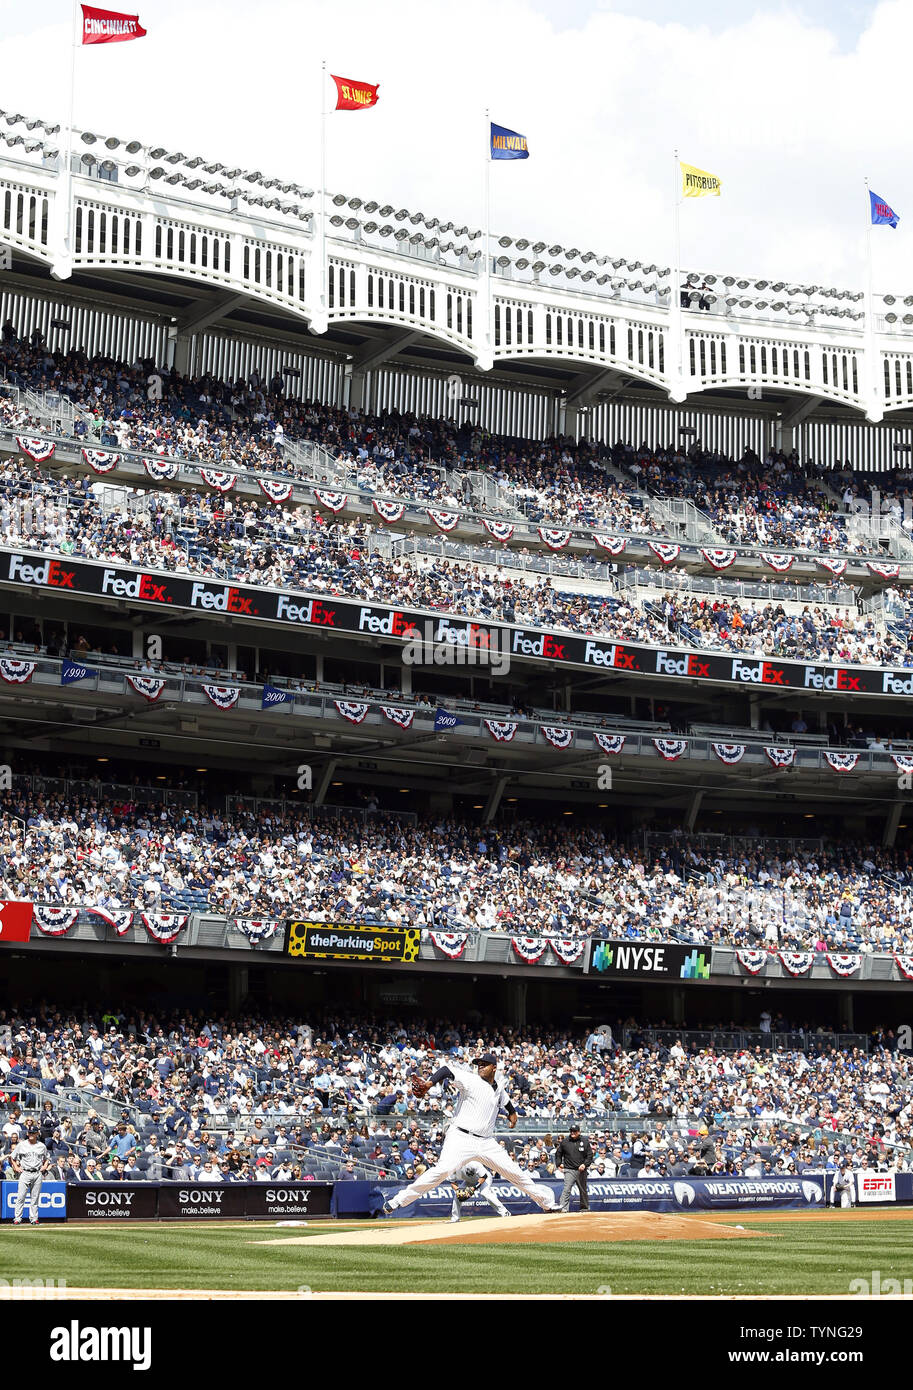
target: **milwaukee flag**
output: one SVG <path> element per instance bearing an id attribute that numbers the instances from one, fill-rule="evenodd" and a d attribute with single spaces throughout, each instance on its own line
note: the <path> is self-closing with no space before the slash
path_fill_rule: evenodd
<path id="1" fill-rule="evenodd" d="M 492 160 L 502 160 L 525 159 L 529 157 L 528 143 L 526 137 L 506 128 L 491 123 L 490 132 L 490 156 Z"/>
<path id="2" fill-rule="evenodd" d="M 29 941 L 33 908 L 32 902 L 6 900 L 0 902 L 0 945 Z"/>
<path id="3" fill-rule="evenodd" d="M 721 182 L 717 177 L 705 171 L 680 161 L 683 181 L 683 197 L 699 197 L 711 195 L 720 196 Z"/>
<path id="4" fill-rule="evenodd" d="M 898 216 L 888 204 L 876 194 L 870 190 L 869 194 L 870 198 L 871 220 L 872 224 L 886 224 L 896 229 L 899 220 Z"/>
<path id="5" fill-rule="evenodd" d="M 81 4 L 83 16 L 82 33 L 82 44 L 99 44 L 128 41 L 146 36 L 146 30 L 139 25 L 138 16 L 109 11 Z"/>
<path id="6" fill-rule="evenodd" d="M 373 85 L 340 77 L 330 74 L 337 87 L 337 101 L 336 110 L 355 110 L 366 109 L 377 104 L 379 84 Z"/>

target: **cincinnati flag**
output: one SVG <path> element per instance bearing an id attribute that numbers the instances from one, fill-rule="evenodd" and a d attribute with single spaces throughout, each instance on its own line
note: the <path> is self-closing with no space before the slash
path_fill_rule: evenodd
<path id="1" fill-rule="evenodd" d="M 83 17 L 82 30 L 82 44 L 101 44 L 115 42 L 123 42 L 144 37 L 147 31 L 139 24 L 138 16 L 114 12 L 81 4 Z"/>
<path id="2" fill-rule="evenodd" d="M 335 83 L 337 88 L 337 101 L 336 110 L 357 110 L 366 109 L 377 104 L 379 84 L 373 85 L 336 76 L 331 74 L 332 79 Z"/>

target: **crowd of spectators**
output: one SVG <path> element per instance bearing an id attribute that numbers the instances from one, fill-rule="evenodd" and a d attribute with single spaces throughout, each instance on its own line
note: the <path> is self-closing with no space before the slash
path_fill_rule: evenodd
<path id="1" fill-rule="evenodd" d="M 622 1046 L 623 1024 L 582 1033 L 543 1028 L 509 1029 L 426 1019 L 409 1022 L 341 1016 L 308 1021 L 258 1016 L 99 1014 L 41 1006 L 0 1014 L 0 1092 L 7 1100 L 0 1132 L 0 1170 L 28 1120 L 37 1120 L 56 1167 L 52 1175 L 72 1182 L 170 1179 L 240 1181 L 379 1175 L 407 1181 L 436 1161 L 452 1097 L 436 1088 L 421 1102 L 410 1095 L 409 1078 L 451 1060 L 468 1062 L 482 1050 L 493 1050 L 525 1129 L 508 1139 L 521 1166 L 543 1178 L 554 1175 L 554 1144 L 571 1120 L 578 1120 L 594 1144 L 592 1176 L 779 1175 L 832 1171 L 844 1157 L 854 1166 L 909 1171 L 913 1165 L 913 1061 L 881 1032 L 869 1051 L 823 1046 L 816 1050 L 696 1048 L 677 1039 L 666 1047 Z"/>
<path id="2" fill-rule="evenodd" d="M 913 867 L 906 852 L 838 845 L 789 853 L 761 842 L 744 852 L 710 851 L 686 840 L 654 850 L 619 843 L 597 825 L 575 828 L 531 821 L 482 828 L 444 818 L 412 826 L 378 811 L 365 822 L 359 817 L 315 821 L 290 808 L 232 813 L 143 804 L 110 797 L 71 799 L 7 793 L 0 809 L 0 896 L 51 904 L 146 911 L 175 910 L 188 892 L 205 898 L 210 911 L 230 917 L 375 922 L 401 928 L 651 940 L 819 951 L 910 952 L 913 948 Z"/>

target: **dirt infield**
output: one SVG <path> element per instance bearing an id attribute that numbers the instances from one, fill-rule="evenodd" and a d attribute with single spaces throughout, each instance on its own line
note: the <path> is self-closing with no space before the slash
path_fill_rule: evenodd
<path id="1" fill-rule="evenodd" d="M 698 1217 L 639 1212 L 609 1214 L 592 1212 L 569 1215 L 546 1214 L 510 1218 L 484 1218 L 453 1225 L 448 1222 L 411 1220 L 393 1223 L 385 1221 L 363 1230 L 253 1242 L 259 1244 L 325 1246 L 379 1246 L 471 1244 L 548 1244 L 574 1242 L 602 1242 L 764 1238 L 772 1233 L 746 1230 Z"/>

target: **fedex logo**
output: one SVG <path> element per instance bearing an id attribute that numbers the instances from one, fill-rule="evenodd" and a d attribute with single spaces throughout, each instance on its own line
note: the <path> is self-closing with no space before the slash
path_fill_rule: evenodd
<path id="1" fill-rule="evenodd" d="M 463 624 L 454 624 L 447 618 L 441 618 L 437 624 L 434 633 L 434 641 L 484 650 L 488 650 L 492 645 L 498 647 L 498 632 L 481 626 L 477 623 Z"/>
<path id="2" fill-rule="evenodd" d="M 258 611 L 253 608 L 253 594 L 243 595 L 237 587 L 226 586 L 218 590 L 213 590 L 206 584 L 195 582 L 192 587 L 191 606 L 216 611 L 252 616 Z"/>
<path id="3" fill-rule="evenodd" d="M 320 626 L 335 627 L 335 610 L 327 609 L 321 600 L 309 600 L 303 603 L 294 602 L 286 595 L 280 595 L 277 605 L 276 619 L 285 618 L 292 622 Z"/>
<path id="4" fill-rule="evenodd" d="M 903 677 L 887 670 L 883 675 L 883 693 L 913 695 L 913 674 Z"/>
<path id="5" fill-rule="evenodd" d="M 740 659 L 734 659 L 732 663 L 731 679 L 746 682 L 785 686 L 785 673 L 783 668 L 777 668 L 767 661 L 747 662 Z"/>
<path id="6" fill-rule="evenodd" d="M 32 585 L 72 589 L 75 571 L 65 568 L 59 560 L 49 560 L 37 565 L 28 561 L 21 555 L 13 555 L 10 559 L 9 579 Z"/>
<path id="7" fill-rule="evenodd" d="M 557 660 L 565 660 L 565 644 L 556 642 L 555 638 L 549 634 L 539 634 L 535 636 L 527 636 L 524 630 L 520 629 L 513 632 L 512 653 L 530 657 L 541 657 Z"/>
<path id="8" fill-rule="evenodd" d="M 815 666 L 805 666 L 804 686 L 808 688 L 860 692 L 860 675 L 851 675 L 846 669 L 829 672 L 820 671 Z"/>
<path id="9" fill-rule="evenodd" d="M 102 579 L 102 592 L 121 598 L 130 598 L 159 603 L 169 603 L 173 601 L 167 591 L 167 581 L 158 580 L 147 574 L 140 574 L 128 579 L 120 576 L 117 570 L 105 568 Z"/>
<path id="10" fill-rule="evenodd" d="M 658 674 L 663 674 L 709 678 L 709 661 L 702 661 L 693 655 L 674 656 L 666 651 L 659 651 L 656 657 L 656 670 Z"/>
<path id="11" fill-rule="evenodd" d="M 635 670 L 639 669 L 635 659 L 635 652 L 626 650 L 623 646 L 617 644 L 606 648 L 595 642 L 587 641 L 583 660 L 588 664 L 619 669 Z"/>
<path id="12" fill-rule="evenodd" d="M 370 607 L 362 607 L 359 612 L 359 631 L 365 631 L 377 634 L 395 636 L 409 636 L 416 632 L 415 626 L 406 616 L 403 612 L 396 610 L 389 610 L 384 613 L 378 613 Z"/>

